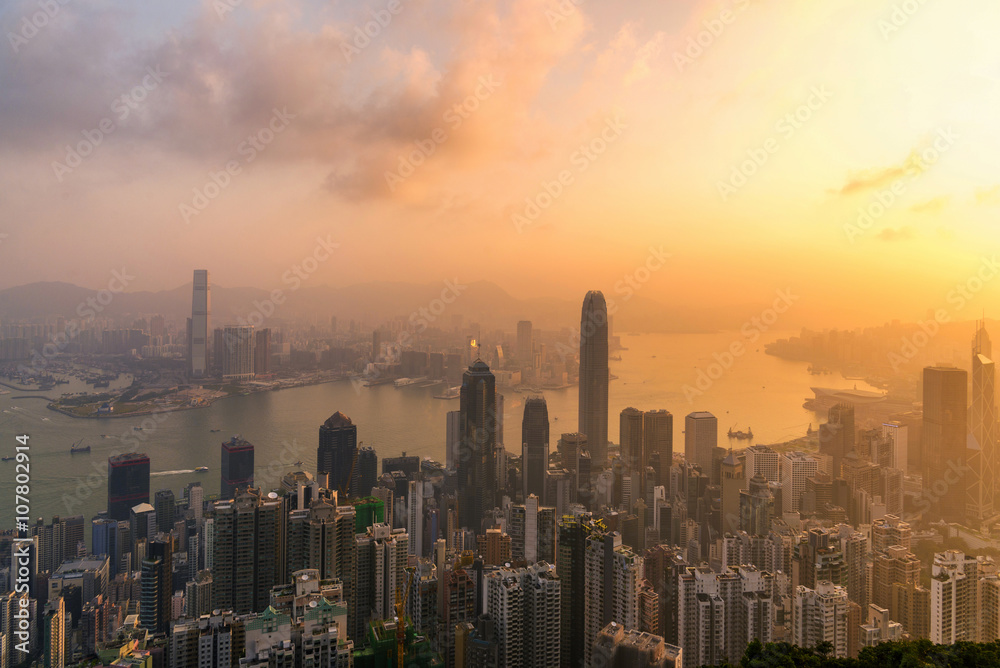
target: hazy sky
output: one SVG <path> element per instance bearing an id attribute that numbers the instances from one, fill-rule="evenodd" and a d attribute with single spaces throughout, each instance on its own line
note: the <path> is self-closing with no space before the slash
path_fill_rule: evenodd
<path id="1" fill-rule="evenodd" d="M 641 287 L 663 303 L 771 301 L 777 289 L 790 288 L 801 297 L 800 308 L 876 322 L 949 306 L 948 292 L 967 281 L 996 250 L 999 193 L 1000 5 L 993 0 L 792 1 L 406 0 L 343 1 L 219 0 L 140 3 L 111 0 L 52 0 L 48 18 L 37 0 L 13 0 L 0 6 L 0 234 L 0 287 L 47 279 L 101 288 L 117 267 L 135 271 L 130 289 L 167 289 L 189 281 L 193 267 L 209 268 L 216 284 L 269 287 L 327 237 L 340 246 L 309 280 L 336 286 L 378 280 L 493 280 L 515 295 L 581 296 L 591 287 L 607 290 L 648 261 L 651 247 L 672 255 Z M 986 311 L 1000 293 L 1000 279 L 973 296 Z M 874 214 L 857 225 L 861 207 Z"/>

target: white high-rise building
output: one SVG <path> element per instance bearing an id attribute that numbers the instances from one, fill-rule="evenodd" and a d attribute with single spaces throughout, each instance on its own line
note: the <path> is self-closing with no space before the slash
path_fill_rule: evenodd
<path id="1" fill-rule="evenodd" d="M 555 567 L 544 561 L 526 568 L 513 569 L 503 568 L 485 574 L 486 608 L 494 621 L 499 654 L 499 665 L 544 668 L 560 664 L 561 583 L 556 574 Z"/>
<path id="2" fill-rule="evenodd" d="M 189 372 L 192 377 L 204 377 L 208 372 L 210 343 L 209 339 L 210 325 L 210 291 L 209 272 L 205 270 L 195 270 L 193 281 L 192 310 L 189 335 Z"/>
<path id="3" fill-rule="evenodd" d="M 815 590 L 802 586 L 796 587 L 793 602 L 793 644 L 805 648 L 812 648 L 825 641 L 833 645 L 833 657 L 846 658 L 848 654 L 848 593 L 846 588 L 827 581 L 819 581 Z"/>
<path id="4" fill-rule="evenodd" d="M 907 469 L 908 445 L 908 426 L 898 421 L 890 421 L 882 424 L 882 435 L 890 439 L 892 443 L 892 460 L 891 467 L 899 470 L 905 473 Z"/>
<path id="5" fill-rule="evenodd" d="M 407 577 L 406 568 L 408 563 L 409 537 L 405 529 L 393 529 L 386 523 L 377 523 L 367 528 L 367 533 L 355 535 L 356 559 L 356 603 L 355 636 L 360 638 L 368 619 L 392 619 L 395 613 L 394 608 L 397 590 L 401 596 L 405 588 Z"/>
<path id="6" fill-rule="evenodd" d="M 742 566 L 719 573 L 713 572 L 706 566 L 688 568 L 679 578 L 679 588 L 677 594 L 678 616 L 678 643 L 683 648 L 683 668 L 717 664 L 727 659 L 730 663 L 738 662 L 750 641 L 757 639 L 764 643 L 771 642 L 773 635 L 773 612 L 774 578 L 771 573 L 748 566 Z"/>
<path id="7" fill-rule="evenodd" d="M 984 521 L 993 516 L 998 505 L 994 497 L 999 466 L 997 448 L 997 408 L 995 390 L 996 374 L 992 354 L 991 342 L 983 323 L 979 323 L 972 347 L 972 390 L 968 424 L 971 437 L 969 441 L 969 465 L 973 478 L 968 486 L 969 498 L 967 503 L 970 519 Z"/>
<path id="8" fill-rule="evenodd" d="M 712 452 L 717 445 L 718 435 L 718 422 L 716 417 L 710 412 L 701 411 L 688 414 L 685 419 L 685 458 L 688 463 L 700 465 L 703 474 L 711 477 L 712 467 Z"/>
<path id="9" fill-rule="evenodd" d="M 600 631 L 612 621 L 629 628 L 639 628 L 639 602 L 640 584 L 643 574 L 643 558 L 637 555 L 628 547 L 622 545 L 621 534 L 617 532 L 605 533 L 595 532 L 587 538 L 584 561 L 584 589 L 585 593 L 584 618 L 584 660 L 589 666 L 592 647 Z"/>
<path id="10" fill-rule="evenodd" d="M 936 644 L 951 644 L 962 641 L 993 641 L 994 637 L 987 638 L 981 637 L 983 607 L 980 603 L 981 580 L 997 579 L 997 565 L 991 557 L 972 557 L 956 549 L 934 554 L 931 577 L 930 639 Z"/>
<path id="11" fill-rule="evenodd" d="M 744 470 L 745 476 L 744 489 L 749 489 L 749 481 L 756 475 L 762 475 L 768 483 L 780 483 L 780 467 L 779 463 L 780 457 L 778 453 L 766 445 L 752 445 L 745 450 L 745 459 Z"/>
<path id="12" fill-rule="evenodd" d="M 780 463 L 780 476 L 782 492 L 782 512 L 798 512 L 800 505 L 800 498 L 805 488 L 806 479 L 815 476 L 818 470 L 818 463 L 816 459 L 801 452 L 782 453 Z"/>

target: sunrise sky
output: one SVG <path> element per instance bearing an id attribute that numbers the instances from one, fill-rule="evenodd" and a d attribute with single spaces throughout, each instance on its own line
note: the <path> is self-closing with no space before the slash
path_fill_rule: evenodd
<path id="1" fill-rule="evenodd" d="M 132 290 L 172 288 L 189 281 L 192 268 L 209 268 L 217 285 L 267 287 L 329 235 L 340 244 L 336 258 L 320 267 L 316 281 L 338 286 L 370 281 L 492 280 L 516 296 L 580 297 L 589 289 L 610 287 L 645 262 L 653 246 L 672 255 L 642 288 L 663 304 L 768 302 L 781 287 L 799 291 L 804 311 L 825 312 L 852 324 L 921 317 L 995 253 L 1000 205 L 1000 49 L 1000 4 L 992 0 L 655 2 L 587 0 L 408 0 L 353 2 L 234 0 L 140 3 L 111 0 L 65 0 L 39 30 L 27 27 L 45 3 L 15 0 L 0 6 L 0 233 L 0 287 L 50 279 L 98 288 L 120 266 L 136 270 Z M 74 168 L 68 153 L 103 123 L 113 130 Z M 230 162 L 235 168 L 226 185 L 199 210 L 195 195 Z M 392 17 L 376 30 L 365 47 L 356 30 L 379 18 Z M 243 143 L 269 125 L 279 131 L 255 150 Z M 986 311 L 1000 293 L 999 279 L 976 296 Z M 856 226 L 860 207 L 875 212 L 866 230 Z M 423 162 L 401 178 L 400 164 L 414 155 Z M 527 200 L 548 205 L 534 212 Z"/>

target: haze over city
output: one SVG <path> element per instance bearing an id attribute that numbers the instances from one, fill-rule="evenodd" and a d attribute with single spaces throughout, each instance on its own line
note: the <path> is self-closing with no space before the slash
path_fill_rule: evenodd
<path id="1" fill-rule="evenodd" d="M 0 668 L 139 666 L 143 668 L 692 668 L 781 665 L 833 668 L 1000 665 L 1000 428 L 992 338 L 1000 336 L 999 213 L 1000 3 L 988 0 L 844 0 L 834 3 L 722 0 L 628 3 L 587 0 L 186 0 L 148 4 L 109 0 L 8 0 L 0 12 Z"/>

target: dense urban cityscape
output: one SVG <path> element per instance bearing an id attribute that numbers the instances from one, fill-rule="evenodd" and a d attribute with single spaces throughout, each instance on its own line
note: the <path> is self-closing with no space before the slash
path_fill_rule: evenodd
<path id="1" fill-rule="evenodd" d="M 944 668 L 1000 665 L 1000 419 L 993 337 L 1000 337 L 1000 262 L 995 255 L 999 201 L 1000 2 L 910 0 L 605 2 L 577 0 L 2 0 L 0 61 L 0 668 Z"/>

